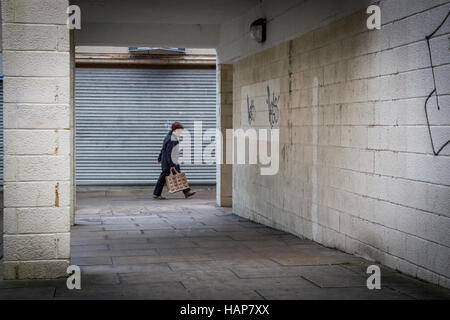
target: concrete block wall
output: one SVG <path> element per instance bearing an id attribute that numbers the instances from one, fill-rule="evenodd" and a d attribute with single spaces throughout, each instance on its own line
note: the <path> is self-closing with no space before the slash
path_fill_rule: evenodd
<path id="1" fill-rule="evenodd" d="M 258 165 L 233 165 L 233 208 L 235 213 L 248 218 L 383 264 L 417 277 L 450 288 L 450 145 L 437 156 L 433 154 L 424 108 L 426 99 L 433 89 L 432 71 L 425 37 L 439 25 L 450 10 L 450 1 L 408 1 L 386 0 L 380 2 L 382 17 L 382 29 L 370 31 L 366 28 L 367 15 L 364 10 L 280 44 L 237 61 L 233 65 L 233 128 L 241 128 L 242 87 L 278 78 L 281 84 L 280 163 L 279 174 L 272 176 L 260 176 Z M 433 61 L 441 110 L 438 114 L 435 102 L 429 104 L 431 130 L 438 144 L 450 138 L 450 115 L 448 105 L 449 98 L 450 60 L 448 45 L 450 22 L 447 21 L 432 40 Z"/>
<path id="2" fill-rule="evenodd" d="M 227 156 L 225 139 L 226 135 L 226 130 L 233 128 L 233 115 L 232 111 L 233 107 L 232 94 L 233 84 L 232 79 L 233 73 L 231 64 L 217 64 L 217 122 L 217 127 L 220 131 L 224 139 L 221 146 L 221 155 L 222 159 L 217 163 L 216 193 L 217 205 L 224 207 L 232 207 L 232 165 L 226 163 Z"/>
<path id="3" fill-rule="evenodd" d="M 71 103 L 70 78 L 71 80 L 69 33 L 66 24 L 68 1 L 60 0 L 3 0 L 2 5 L 2 13 L 4 84 L 4 192 L 4 279 L 49 278 L 65 276 L 70 257 L 70 215 L 73 208 L 73 175 L 71 170 L 73 143 L 73 109 Z"/>

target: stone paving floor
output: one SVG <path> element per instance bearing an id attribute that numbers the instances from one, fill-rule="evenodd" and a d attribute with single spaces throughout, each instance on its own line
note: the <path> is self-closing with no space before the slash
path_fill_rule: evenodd
<path id="1" fill-rule="evenodd" d="M 172 195 L 170 200 L 158 201 L 151 199 L 151 190 L 78 192 L 77 199 L 76 224 L 72 231 L 72 264 L 80 265 L 82 272 L 82 290 L 67 290 L 65 279 L 24 281 L 10 281 L 0 280 L 0 299 L 253 299 L 257 300 L 266 299 L 450 299 L 450 291 L 404 275 L 382 266 L 382 290 L 370 290 L 366 288 L 366 268 L 370 263 L 360 258 L 327 248 L 313 242 L 247 220 L 233 214 L 231 209 L 215 207 L 215 189 L 202 188 L 193 199 L 186 200 L 180 195 Z"/>

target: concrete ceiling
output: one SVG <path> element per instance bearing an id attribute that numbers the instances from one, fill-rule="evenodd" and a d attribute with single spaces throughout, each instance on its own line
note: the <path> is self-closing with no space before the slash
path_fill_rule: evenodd
<path id="1" fill-rule="evenodd" d="M 76 30 L 75 35 L 76 45 L 105 45 L 128 46 L 173 46 L 215 48 L 218 43 L 220 24 L 243 14 L 258 4 L 260 0 L 132 0 L 72 0 L 71 3 L 80 6 L 81 12 L 81 30 Z"/>
<path id="2" fill-rule="evenodd" d="M 80 6 L 83 20 L 88 23 L 92 22 L 99 23 L 105 22 L 128 23 L 186 24 L 220 24 L 239 15 L 241 15 L 251 8 L 259 3 L 259 0 L 151 0 L 72 0 L 70 4 L 75 4 Z"/>

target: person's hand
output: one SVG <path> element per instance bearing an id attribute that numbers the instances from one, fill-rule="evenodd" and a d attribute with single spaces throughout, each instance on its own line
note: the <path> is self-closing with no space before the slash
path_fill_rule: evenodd
<path id="1" fill-rule="evenodd" d="M 156 162 L 159 164 L 162 162 L 159 160 Z"/>
<path id="2" fill-rule="evenodd" d="M 170 167 L 171 172 L 172 171 L 176 171 L 176 167 L 175 166 L 171 166 L 173 167 Z"/>

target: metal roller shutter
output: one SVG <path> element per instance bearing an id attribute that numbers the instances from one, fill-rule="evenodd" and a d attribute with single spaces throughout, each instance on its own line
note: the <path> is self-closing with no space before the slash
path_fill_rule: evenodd
<path id="1" fill-rule="evenodd" d="M 216 71 L 208 69 L 146 69 L 116 68 L 77 68 L 75 81 L 76 93 L 76 175 L 77 185 L 154 184 L 160 173 L 160 166 L 156 163 L 163 139 L 167 133 L 169 124 L 176 120 L 182 122 L 187 130 L 193 132 L 194 120 L 202 120 L 203 132 L 208 129 L 214 129 L 216 125 Z M 187 173 L 190 184 L 214 184 L 216 177 L 216 165 L 190 165 L 184 164 L 181 169 Z M 192 158 L 195 153 L 192 147 Z"/>

